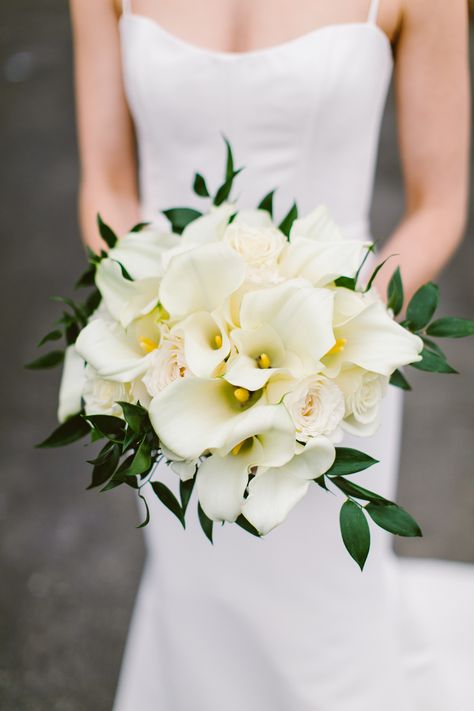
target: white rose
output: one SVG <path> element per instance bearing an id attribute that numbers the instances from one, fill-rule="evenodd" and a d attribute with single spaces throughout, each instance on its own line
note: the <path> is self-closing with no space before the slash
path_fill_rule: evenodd
<path id="1" fill-rule="evenodd" d="M 350 368 L 342 371 L 337 381 L 344 394 L 345 402 L 345 409 L 344 428 L 351 433 L 367 436 L 373 434 L 379 425 L 380 405 L 387 388 L 388 378 L 379 374 L 358 368 Z"/>
<path id="2" fill-rule="evenodd" d="M 99 414 L 116 416 L 121 417 L 123 413 L 121 408 L 117 401 L 129 401 L 129 385 L 125 383 L 121 383 L 99 377 L 94 369 L 88 364 L 85 369 L 85 382 L 83 394 L 85 405 L 85 411 L 87 415 Z"/>
<path id="3" fill-rule="evenodd" d="M 184 341 L 183 337 L 175 333 L 171 333 L 168 328 L 163 327 L 159 346 L 152 354 L 150 359 L 149 366 L 142 380 L 148 392 L 152 397 L 156 397 L 164 388 L 172 382 L 187 375 L 188 371 L 184 354 Z"/>
<path id="4" fill-rule="evenodd" d="M 224 241 L 243 258 L 247 265 L 247 275 L 250 280 L 257 283 L 278 281 L 278 258 L 286 242 L 285 235 L 272 225 L 257 227 L 235 221 L 228 226 L 224 234 Z"/>
<path id="5" fill-rule="evenodd" d="M 298 382 L 294 389 L 285 396 L 284 403 L 291 416 L 297 431 L 297 440 L 305 442 L 314 437 L 323 436 L 339 439 L 338 428 L 344 416 L 345 408 L 344 397 L 339 387 L 331 380 L 321 375 L 312 375 Z"/>

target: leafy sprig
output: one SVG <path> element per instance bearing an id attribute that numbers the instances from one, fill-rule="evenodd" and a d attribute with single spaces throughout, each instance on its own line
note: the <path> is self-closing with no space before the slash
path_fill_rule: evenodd
<path id="1" fill-rule="evenodd" d="M 420 527 L 410 514 L 395 503 L 378 494 L 367 489 L 346 478 L 346 476 L 360 472 L 378 463 L 376 459 L 362 452 L 351 448 L 337 447 L 335 462 L 328 472 L 314 480 L 319 486 L 331 492 L 331 485 L 336 487 L 347 497 L 341 507 L 339 520 L 341 533 L 344 544 L 349 553 L 363 571 L 370 548 L 371 539 L 367 516 L 378 526 L 395 535 L 407 537 L 418 537 L 422 535 Z"/>

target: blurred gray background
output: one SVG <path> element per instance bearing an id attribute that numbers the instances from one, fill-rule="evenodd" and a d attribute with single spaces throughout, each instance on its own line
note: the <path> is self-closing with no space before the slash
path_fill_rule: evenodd
<path id="1" fill-rule="evenodd" d="M 0 582 L 0 710 L 11 711 L 110 711 L 125 638 L 143 559 L 142 535 L 134 528 L 139 520 L 132 492 L 119 489 L 105 496 L 85 491 L 89 475 L 83 446 L 46 451 L 32 449 L 54 427 L 59 372 L 38 373 L 22 370 L 22 364 L 36 357 L 35 344 L 60 312 L 48 296 L 68 293 L 84 262 L 76 221 L 77 165 L 71 75 L 71 41 L 67 5 L 63 0 L 17 0 L 0 2 L 0 183 L 2 246 L 0 297 L 3 323 L 1 385 Z M 432 376 L 410 371 L 416 393 L 406 396 L 405 434 L 399 497 L 421 523 L 426 537 L 397 544 L 400 554 L 474 562 L 474 347 L 472 341 L 449 342 L 447 351 L 462 376 Z M 374 234 L 387 235 L 401 214 L 403 203 L 396 147 L 393 106 L 390 98 L 383 127 L 373 219 Z M 441 280 L 443 315 L 474 316 L 473 200 L 467 239 Z"/>

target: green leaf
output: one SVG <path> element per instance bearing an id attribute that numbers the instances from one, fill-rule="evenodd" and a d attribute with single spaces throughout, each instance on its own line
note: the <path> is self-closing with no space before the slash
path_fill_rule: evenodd
<path id="1" fill-rule="evenodd" d="M 124 428 L 125 430 L 124 422 L 121 418 L 108 415 L 85 415 L 84 418 L 97 430 L 104 436 L 114 441 L 122 441 L 124 434 Z"/>
<path id="2" fill-rule="evenodd" d="M 316 483 L 323 489 L 326 491 L 330 491 L 329 490 L 326 484 L 325 475 L 323 474 L 313 480 Z"/>
<path id="3" fill-rule="evenodd" d="M 140 232 L 151 224 L 150 222 L 140 222 L 133 226 L 130 231 L 132 233 L 136 233 Z"/>
<path id="4" fill-rule="evenodd" d="M 194 487 L 195 481 L 195 477 L 192 478 L 185 481 L 180 480 L 180 493 L 181 505 L 184 515 L 185 513 Z"/>
<path id="5" fill-rule="evenodd" d="M 73 345 L 77 339 L 80 330 L 78 325 L 75 322 L 66 327 L 65 332 L 65 336 L 67 345 Z"/>
<path id="6" fill-rule="evenodd" d="M 421 537 L 422 533 L 420 528 L 416 521 L 403 509 L 394 503 L 390 502 L 382 503 L 371 502 L 365 507 L 367 512 L 375 523 L 380 527 L 395 535 L 406 537 Z"/>
<path id="7" fill-rule="evenodd" d="M 391 278 L 391 279 L 388 285 L 387 294 L 388 301 L 387 305 L 390 310 L 391 308 L 396 317 L 402 310 L 404 301 L 404 291 L 400 268 L 397 267 Z"/>
<path id="8" fill-rule="evenodd" d="M 418 362 L 410 363 L 411 367 L 428 372 L 433 372 L 447 374 L 457 374 L 457 371 L 448 364 L 444 358 L 430 350 L 424 348 L 421 354 L 422 360 Z"/>
<path id="9" fill-rule="evenodd" d="M 117 244 L 118 238 L 114 231 L 105 223 L 103 221 L 100 214 L 98 212 L 97 217 L 97 222 L 100 234 L 103 240 L 108 246 L 110 248 L 112 248 Z"/>
<path id="10" fill-rule="evenodd" d="M 370 244 L 367 248 L 364 256 L 357 270 L 357 271 L 353 280 L 354 282 L 354 286 L 353 290 L 355 290 L 357 282 L 359 278 L 361 272 L 370 254 L 374 252 L 375 246 L 374 244 Z"/>
<path id="11" fill-rule="evenodd" d="M 24 367 L 28 369 L 46 369 L 50 368 L 55 367 L 63 362 L 64 358 L 64 351 L 56 350 L 48 353 L 25 365 Z"/>
<path id="12" fill-rule="evenodd" d="M 351 474 L 362 471 L 378 463 L 378 460 L 362 452 L 355 449 L 342 447 L 336 447 L 336 458 L 332 466 L 325 474 L 325 476 L 339 476 Z"/>
<path id="13" fill-rule="evenodd" d="M 107 455 L 102 458 L 93 468 L 92 479 L 87 489 L 95 488 L 104 484 L 113 474 L 119 462 L 121 449 L 119 445 L 112 443 L 108 443 L 112 445 Z"/>
<path id="14" fill-rule="evenodd" d="M 392 375 L 389 382 L 392 385 L 406 391 L 411 391 L 412 389 L 410 385 L 400 370 L 395 370 Z"/>
<path id="15" fill-rule="evenodd" d="M 134 478 L 130 477 L 128 473 L 130 469 L 131 464 L 135 455 L 132 454 L 123 461 L 115 472 L 110 480 L 100 491 L 105 492 L 113 489 L 125 483 L 133 482 L 137 481 Z"/>
<path id="16" fill-rule="evenodd" d="M 102 300 L 102 296 L 98 289 L 94 289 L 94 290 L 88 297 L 83 307 L 84 312 L 86 317 L 89 317 L 97 308 Z"/>
<path id="17" fill-rule="evenodd" d="M 229 178 L 227 178 L 223 184 L 219 187 L 215 195 L 213 202 L 215 206 L 221 205 L 230 195 L 235 177 L 243 170 L 241 168 L 234 171 Z"/>
<path id="18" fill-rule="evenodd" d="M 279 226 L 280 231 L 289 239 L 289 236 L 293 222 L 297 219 L 298 215 L 298 211 L 297 207 L 296 202 L 295 201 L 286 215 L 283 219 Z"/>
<path id="19" fill-rule="evenodd" d="M 429 282 L 421 287 L 413 296 L 408 306 L 406 316 L 411 331 L 418 331 L 425 327 L 431 319 L 438 305 L 439 297 L 439 290 L 437 285 L 432 282 Z"/>
<path id="20" fill-rule="evenodd" d="M 430 350 L 438 355 L 444 360 L 446 360 L 446 356 L 442 349 L 433 341 L 425 336 L 422 336 L 422 339 L 427 349 Z"/>
<path id="21" fill-rule="evenodd" d="M 226 162 L 225 179 L 228 180 L 235 174 L 234 168 L 234 162 L 232 149 L 229 140 L 224 136 L 223 136 L 226 146 Z"/>
<path id="22" fill-rule="evenodd" d="M 426 333 L 430 336 L 448 338 L 462 338 L 474 335 L 474 320 L 452 317 L 444 317 L 432 322 L 426 329 Z"/>
<path id="23" fill-rule="evenodd" d="M 74 314 L 75 318 L 81 325 L 85 325 L 87 320 L 84 312 L 81 306 L 75 303 L 71 298 L 59 296 L 54 296 L 50 298 L 54 301 L 65 304 L 71 308 Z M 67 316 L 66 312 L 63 316 Z"/>
<path id="24" fill-rule="evenodd" d="M 354 292 L 356 288 L 356 279 L 344 276 L 342 276 L 337 278 L 333 283 L 338 287 L 346 288 Z"/>
<path id="25" fill-rule="evenodd" d="M 386 502 L 387 500 L 383 497 L 348 480 L 342 477 L 335 477 L 330 480 L 335 485 L 348 496 L 367 501 L 376 502 Z"/>
<path id="26" fill-rule="evenodd" d="M 206 182 L 204 178 L 200 173 L 196 173 L 194 178 L 193 189 L 196 194 L 202 197 L 211 197 L 207 187 Z"/>
<path id="27" fill-rule="evenodd" d="M 160 500 L 178 519 L 185 529 L 185 522 L 184 513 L 178 501 L 174 495 L 166 485 L 159 481 L 152 481 L 151 485 L 155 494 Z"/>
<path id="28" fill-rule="evenodd" d="M 273 201 L 275 190 L 275 188 L 266 195 L 264 197 L 259 204 L 257 208 L 258 209 L 267 211 L 273 218 Z"/>
<path id="29" fill-rule="evenodd" d="M 193 221 L 202 216 L 202 212 L 191 208 L 173 208 L 162 211 L 163 213 L 170 222 L 174 233 L 181 234 L 186 226 Z"/>
<path id="30" fill-rule="evenodd" d="M 95 264 L 91 264 L 88 268 L 80 277 L 77 281 L 74 288 L 90 287 L 94 285 L 95 282 L 96 266 Z"/>
<path id="31" fill-rule="evenodd" d="M 143 528 L 147 526 L 150 520 L 150 513 L 148 505 L 146 500 L 144 496 L 139 492 L 138 491 L 138 496 L 143 502 L 145 506 L 145 518 L 143 522 L 136 527 L 139 529 Z"/>
<path id="32" fill-rule="evenodd" d="M 257 529 L 245 518 L 243 514 L 240 514 L 234 522 L 249 533 L 256 537 L 260 538 L 262 537 Z"/>
<path id="33" fill-rule="evenodd" d="M 85 460 L 90 464 L 94 466 L 104 463 L 108 457 L 110 453 L 115 446 L 115 442 L 108 441 L 102 448 L 98 454 L 94 459 L 90 460 Z"/>
<path id="34" fill-rule="evenodd" d="M 81 414 L 77 414 L 64 422 L 46 439 L 42 442 L 36 445 L 37 448 L 48 448 L 64 446 L 80 439 L 90 432 L 90 427 Z"/>
<path id="35" fill-rule="evenodd" d="M 131 429 L 138 434 L 142 434 L 151 428 L 147 411 L 141 406 L 132 404 L 122 401 L 116 402 L 121 406 L 125 420 Z"/>
<path id="36" fill-rule="evenodd" d="M 342 506 L 340 512 L 340 528 L 343 541 L 346 548 L 349 553 L 359 566 L 363 570 L 370 548 L 370 531 L 368 523 L 364 514 L 360 507 L 351 500 L 347 500 Z"/>
<path id="37" fill-rule="evenodd" d="M 370 290 L 375 279 L 380 271 L 389 259 L 395 255 L 389 255 L 386 259 L 376 266 L 370 277 L 368 282 L 364 291 L 364 293 L 366 293 Z"/>
<path id="38" fill-rule="evenodd" d="M 128 281 L 134 281 L 133 277 L 130 274 L 123 264 L 118 260 L 115 259 L 111 261 L 113 261 L 119 265 L 123 278 L 127 280 Z"/>
<path id="39" fill-rule="evenodd" d="M 151 445 L 148 439 L 145 437 L 141 442 L 133 457 L 133 458 L 128 468 L 124 473 L 128 476 L 137 476 L 148 472 L 153 464 L 151 456 Z"/>
<path id="40" fill-rule="evenodd" d="M 213 521 L 209 518 L 207 516 L 203 510 L 199 502 L 198 503 L 198 516 L 201 527 L 209 541 L 213 544 Z"/>
<path id="41" fill-rule="evenodd" d="M 37 347 L 40 347 L 47 342 L 59 340 L 62 336 L 62 332 L 59 330 L 53 330 L 45 335 L 42 339 L 38 342 Z"/>

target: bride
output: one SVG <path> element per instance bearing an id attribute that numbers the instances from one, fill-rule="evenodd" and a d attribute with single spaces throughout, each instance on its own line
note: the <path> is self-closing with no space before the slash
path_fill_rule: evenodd
<path id="1" fill-rule="evenodd" d="M 160 210 L 177 205 L 201 205 L 190 189 L 195 170 L 203 170 L 212 188 L 219 183 L 223 158 L 222 133 L 230 139 L 239 163 L 248 167 L 238 178 L 239 205 L 254 207 L 265 192 L 277 186 L 276 212 L 283 215 L 295 197 L 302 214 L 323 202 L 349 236 L 364 240 L 369 237 L 369 214 L 380 123 L 390 78 L 395 69 L 400 147 L 406 190 L 406 214 L 378 258 L 396 253 L 409 295 L 441 270 L 461 239 L 466 211 L 469 114 L 466 0 L 134 0 L 71 0 L 75 39 L 78 122 L 82 170 L 80 212 L 84 239 L 95 251 L 102 247 L 94 225 L 97 209 L 122 234 L 140 219 L 160 223 Z M 114 711 L 466 711 L 473 708 L 474 618 L 474 570 L 462 564 L 400 560 L 394 556 L 387 533 L 373 530 L 373 549 L 363 575 L 344 552 L 337 525 L 338 500 L 315 486 L 282 526 L 260 541 L 232 525 L 218 527 L 212 547 L 191 515 L 186 532 L 158 501 L 146 532 L 148 556 L 126 648 Z M 391 387 L 379 432 L 363 447 L 383 463 L 358 478 L 390 498 L 394 496 L 400 441 L 401 394 Z M 158 474 L 174 486 L 177 477 L 163 466 Z M 381 272 L 378 284 L 383 293 L 391 269 Z M 358 443 L 347 437 L 348 447 Z"/>

